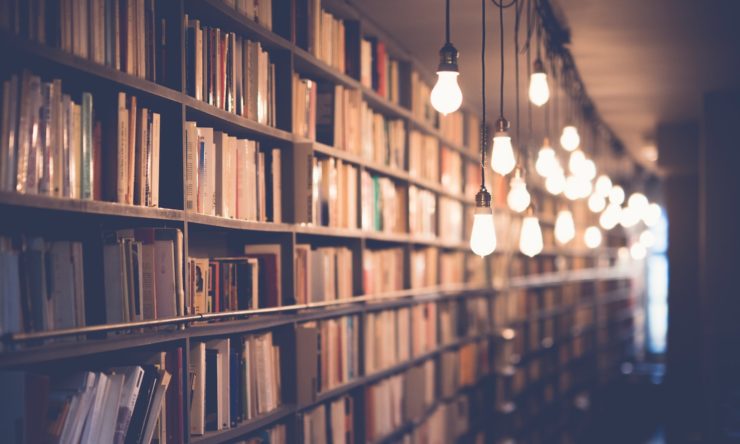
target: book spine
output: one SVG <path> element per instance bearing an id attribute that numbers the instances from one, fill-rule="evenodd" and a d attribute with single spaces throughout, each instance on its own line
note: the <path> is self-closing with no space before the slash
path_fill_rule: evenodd
<path id="1" fill-rule="evenodd" d="M 84 92 L 82 96 L 81 121 L 81 159 L 82 163 L 81 178 L 81 199 L 93 199 L 93 166 L 92 162 L 93 150 L 93 99 L 90 93 Z"/>

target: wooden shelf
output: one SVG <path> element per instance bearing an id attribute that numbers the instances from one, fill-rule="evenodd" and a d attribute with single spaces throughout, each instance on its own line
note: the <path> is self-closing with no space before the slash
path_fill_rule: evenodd
<path id="1" fill-rule="evenodd" d="M 245 436 L 276 423 L 286 419 L 296 412 L 294 405 L 283 405 L 274 410 L 252 419 L 238 424 L 235 427 L 220 431 L 210 431 L 201 436 L 197 435 L 191 435 L 189 442 L 193 444 L 215 444 L 228 442 Z"/>

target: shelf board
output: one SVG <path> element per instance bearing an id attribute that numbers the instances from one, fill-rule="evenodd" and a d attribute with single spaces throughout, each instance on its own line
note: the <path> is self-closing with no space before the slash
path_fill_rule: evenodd
<path id="1" fill-rule="evenodd" d="M 203 435 L 191 435 L 189 442 L 193 444 L 216 444 L 229 442 L 259 430 L 272 424 L 280 421 L 295 413 L 295 406 L 290 405 L 283 405 L 272 411 L 238 424 L 234 427 L 224 430 L 207 432 Z"/>
<path id="2" fill-rule="evenodd" d="M 79 213 L 149 219 L 168 221 L 183 221 L 183 212 L 179 210 L 139 206 L 103 201 L 76 199 L 32 194 L 23 194 L 12 192 L 0 192 L 0 205 Z"/>

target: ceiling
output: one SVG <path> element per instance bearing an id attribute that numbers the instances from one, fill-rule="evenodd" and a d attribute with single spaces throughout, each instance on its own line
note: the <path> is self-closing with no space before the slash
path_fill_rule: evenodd
<path id="1" fill-rule="evenodd" d="M 550 0 L 562 24 L 570 30 L 571 42 L 569 46 L 587 91 L 599 113 L 638 162 L 650 169 L 655 169 L 653 142 L 656 124 L 700 119 L 702 92 L 726 88 L 737 88 L 740 84 L 740 0 Z M 354 4 L 389 34 L 432 73 L 436 68 L 439 47 L 444 43 L 444 0 L 354 0 Z M 481 42 L 481 4 L 479 0 L 451 0 L 451 40 L 460 52 L 460 80 L 466 106 L 479 111 L 481 106 L 480 54 Z M 491 122 L 498 116 L 499 43 L 498 11 L 491 2 L 487 2 L 487 105 Z M 515 121 L 513 8 L 505 9 L 505 115 L 510 120 Z M 521 123 L 526 126 L 526 55 L 520 55 L 521 107 Z M 542 131 L 543 110 L 533 109 L 535 131 Z"/>

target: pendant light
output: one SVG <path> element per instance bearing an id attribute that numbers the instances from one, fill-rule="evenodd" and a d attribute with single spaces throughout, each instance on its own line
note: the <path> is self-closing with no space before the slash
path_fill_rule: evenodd
<path id="1" fill-rule="evenodd" d="M 601 231 L 598 227 L 594 226 L 589 226 L 584 233 L 584 242 L 589 249 L 594 249 L 600 246 L 602 241 L 602 235 Z"/>
<path id="2" fill-rule="evenodd" d="M 649 202 L 646 196 L 640 192 L 636 192 L 631 194 L 627 202 L 628 206 L 632 207 L 637 212 L 641 219 L 642 219 L 649 206 Z"/>
<path id="3" fill-rule="evenodd" d="M 605 209 L 606 205 L 606 198 L 597 191 L 593 193 L 589 196 L 588 202 L 588 206 L 591 211 L 595 213 L 599 213 Z"/>
<path id="4" fill-rule="evenodd" d="M 564 191 L 566 183 L 566 178 L 563 170 L 556 158 L 553 170 L 553 172 L 546 178 L 545 185 L 547 191 L 554 195 L 559 195 Z"/>
<path id="5" fill-rule="evenodd" d="M 514 175 L 510 182 L 510 190 L 507 196 L 507 203 L 510 209 L 518 213 L 525 211 L 529 206 L 531 198 L 527 188 L 526 181 L 524 175 L 525 172 L 521 166 L 517 166 L 514 171 Z M 515 3 L 516 10 L 515 33 L 515 76 L 516 130 L 517 141 L 521 141 L 521 134 L 520 130 L 521 126 L 520 111 L 519 66 L 519 45 L 520 3 Z M 520 143 L 521 154 L 519 157 L 526 167 L 527 164 L 527 145 Z M 529 110 L 530 135 L 531 133 L 531 104 Z"/>
<path id="6" fill-rule="evenodd" d="M 503 3 L 498 3 L 499 8 L 500 42 L 500 66 L 501 70 L 500 85 L 500 114 L 496 124 L 496 131 L 494 135 L 491 164 L 493 170 L 502 175 L 507 175 L 514 169 L 516 162 L 510 136 L 509 137 L 508 131 L 510 124 L 504 117 L 504 40 Z"/>
<path id="7" fill-rule="evenodd" d="M 606 230 L 610 230 L 614 228 L 619 223 L 621 214 L 621 210 L 618 204 L 610 203 L 601 214 L 599 218 L 599 225 Z"/>
<path id="8" fill-rule="evenodd" d="M 544 65 L 541 58 L 541 24 L 537 23 L 537 57 L 533 66 L 533 71 L 530 76 L 529 93 L 530 102 L 539 107 L 543 106 L 548 102 L 550 95 L 547 76 Z"/>
<path id="9" fill-rule="evenodd" d="M 445 31 L 446 40 L 444 46 L 439 50 L 440 60 L 437 72 L 438 78 L 436 83 L 431 92 L 430 100 L 433 108 L 444 115 L 454 112 L 460 108 L 463 99 L 462 92 L 458 84 L 458 51 L 450 41 L 450 0 L 446 0 Z"/>
<path id="10" fill-rule="evenodd" d="M 624 201 L 625 195 L 624 191 L 622 187 L 618 185 L 613 185 L 609 193 L 609 201 L 617 205 L 621 205 Z"/>
<path id="11" fill-rule="evenodd" d="M 515 173 L 510 182 L 510 190 L 507 196 L 507 203 L 510 209 L 516 212 L 520 213 L 527 209 L 530 203 L 531 198 L 526 186 L 526 183 L 522 176 L 521 168 L 516 168 Z"/>
<path id="12" fill-rule="evenodd" d="M 564 126 L 560 139 L 560 143 L 563 148 L 567 151 L 573 151 L 577 149 L 580 144 L 580 137 L 578 131 L 576 127 L 572 125 Z"/>
<path id="13" fill-rule="evenodd" d="M 523 219 L 520 234 L 519 248 L 521 252 L 529 257 L 533 257 L 540 253 L 543 249 L 543 240 L 542 233 L 539 221 L 535 214 L 534 205 L 530 205 L 524 218 Z"/>
<path id="14" fill-rule="evenodd" d="M 655 225 L 659 222 L 661 215 L 661 208 L 658 204 L 654 203 L 649 203 L 648 207 L 643 216 L 643 221 L 647 227 L 651 227 Z"/>
<path id="15" fill-rule="evenodd" d="M 481 132 L 481 187 L 475 198 L 476 203 L 470 240 L 470 246 L 473 253 L 482 257 L 489 255 L 496 249 L 496 237 L 493 213 L 491 206 L 491 196 L 485 186 L 485 159 L 487 147 L 486 121 L 485 66 L 485 4 L 487 0 L 481 0 L 482 10 L 482 40 L 481 59 L 482 85 L 482 109 Z"/>
<path id="16" fill-rule="evenodd" d="M 612 181 L 607 175 L 603 174 L 597 178 L 595 185 L 595 192 L 604 197 L 608 197 L 610 192 L 612 188 Z"/>
<path id="17" fill-rule="evenodd" d="M 545 136 L 542 146 L 539 151 L 535 166 L 537 173 L 544 178 L 546 178 L 552 174 L 556 167 L 556 163 L 555 152 L 550 145 L 549 139 Z"/>
<path id="18" fill-rule="evenodd" d="M 563 209 L 559 211 L 556 219 L 555 228 L 555 237 L 560 244 L 565 244 L 571 241 L 575 236 L 575 225 L 571 211 L 567 209 Z"/>

